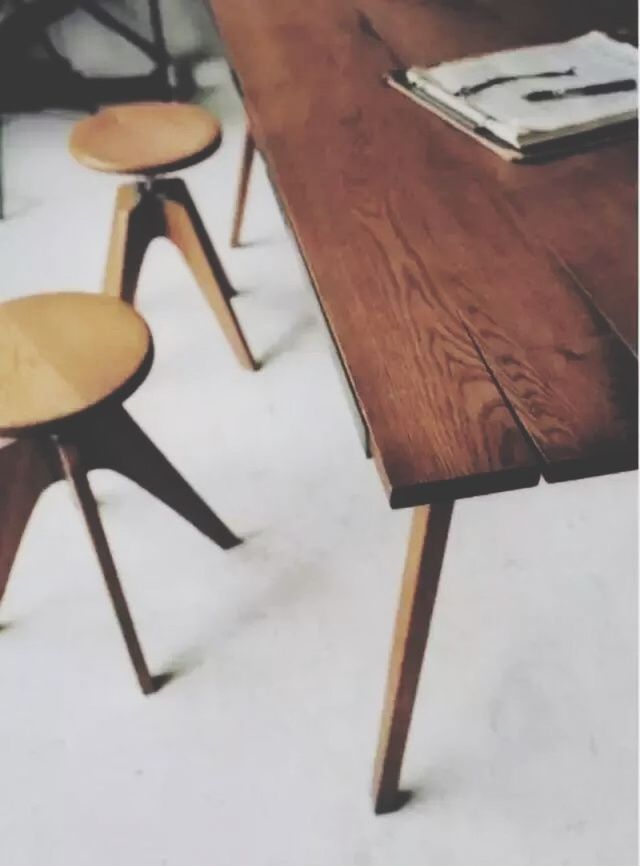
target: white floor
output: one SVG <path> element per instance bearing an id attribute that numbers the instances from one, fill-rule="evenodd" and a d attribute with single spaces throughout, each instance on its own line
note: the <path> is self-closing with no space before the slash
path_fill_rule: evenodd
<path id="1" fill-rule="evenodd" d="M 138 302 L 156 337 L 157 359 L 152 375 L 128 405 L 137 419 L 247 544 L 225 554 L 144 493 L 110 473 L 94 474 L 106 525 L 153 671 L 175 670 L 177 678 L 151 699 L 139 695 L 77 511 L 60 484 L 40 501 L 22 545 L 0 619 L 0 863 L 5 866 L 560 866 L 630 866 L 635 863 L 636 771 L 636 475 L 628 474 L 465 501 L 458 505 L 402 781 L 416 794 L 401 813 L 375 818 L 367 794 L 409 513 L 389 511 L 373 466 L 361 453 L 309 287 L 260 166 L 251 190 L 244 249 L 230 252 L 227 241 L 241 142 L 243 116 L 223 67 L 214 67 L 219 82 L 209 101 L 224 121 L 225 141 L 217 156 L 184 174 L 240 295 L 236 307 L 255 353 L 267 362 L 256 375 L 239 369 L 177 253 L 159 241 L 145 262 Z M 4 168 L 9 218 L 0 224 L 1 295 L 6 297 L 64 287 L 98 290 L 116 183 L 76 166 L 64 150 L 71 114 L 11 118 L 5 134 Z"/>

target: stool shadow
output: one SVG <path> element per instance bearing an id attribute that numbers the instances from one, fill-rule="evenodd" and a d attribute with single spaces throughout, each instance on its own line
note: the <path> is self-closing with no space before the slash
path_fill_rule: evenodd
<path id="1" fill-rule="evenodd" d="M 199 668 L 203 663 L 204 659 L 198 648 L 192 647 L 179 652 L 173 660 L 169 660 L 167 667 L 165 671 L 152 677 L 154 688 L 153 694 L 161 690 L 175 680 L 189 675 Z"/>
<path id="2" fill-rule="evenodd" d="M 152 677 L 153 690 L 153 694 L 155 694 L 161 690 L 170 683 L 177 677 L 186 671 L 176 669 L 174 670 L 170 670 Z"/>
<path id="3" fill-rule="evenodd" d="M 389 814 L 393 814 L 401 809 L 416 798 L 413 791 L 409 790 L 399 790 L 391 802 L 386 803 L 384 807 L 377 807 L 375 811 L 378 816 Z"/>
<path id="4" fill-rule="evenodd" d="M 252 238 L 249 240 L 239 242 L 235 248 L 236 249 L 247 250 L 269 245 L 275 243 L 281 242 L 283 237 L 281 234 L 271 233 Z"/>
<path id="5" fill-rule="evenodd" d="M 284 354 L 292 350 L 300 339 L 303 336 L 311 330 L 315 324 L 315 319 L 309 315 L 300 319 L 286 332 L 265 352 L 260 361 L 260 365 L 264 366 L 274 360 L 280 355 Z"/>

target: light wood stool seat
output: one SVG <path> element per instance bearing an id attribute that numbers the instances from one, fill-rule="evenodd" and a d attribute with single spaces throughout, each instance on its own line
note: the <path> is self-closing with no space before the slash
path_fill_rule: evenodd
<path id="1" fill-rule="evenodd" d="M 216 151 L 221 142 L 221 125 L 212 114 L 199 106 L 179 103 L 152 102 L 110 106 L 75 124 L 69 140 L 70 151 L 77 160 L 88 167 L 102 172 L 151 176 L 166 173 L 198 163 Z"/>
<path id="2" fill-rule="evenodd" d="M 118 188 L 109 249 L 103 284 L 103 292 L 133 303 L 142 262 L 149 244 L 157 237 L 166 237 L 180 250 L 211 307 L 231 347 L 242 366 L 253 371 L 257 367 L 231 304 L 235 293 L 182 178 L 164 178 L 159 176 L 199 162 L 215 152 L 221 142 L 221 127 L 216 118 L 199 106 L 176 103 L 135 103 L 107 108 L 75 124 L 69 139 L 69 151 L 83 165 L 103 172 L 139 175 L 142 181 L 122 185 Z"/>
<path id="3" fill-rule="evenodd" d="M 45 429 L 55 429 L 59 424 L 113 399 L 124 400 L 137 388 L 148 372 L 152 357 L 152 340 L 146 323 L 130 306 L 108 296 L 73 292 L 29 296 L 0 304 L 0 435 L 19 436 Z"/>
<path id="4" fill-rule="evenodd" d="M 93 544 L 135 671 L 144 694 L 154 691 L 161 682 L 150 675 L 135 630 L 87 476 L 89 469 L 110 468 L 137 483 L 178 513 L 225 550 L 240 542 L 182 477 L 123 409 L 122 403 L 143 381 L 152 365 L 153 341 L 146 323 L 132 307 L 121 300 L 103 295 L 66 292 L 22 298 L 0 304 L 0 435 L 15 437 L 0 440 L 0 601 L 3 596 L 26 524 L 42 492 L 53 482 L 66 478 L 73 487 Z"/>

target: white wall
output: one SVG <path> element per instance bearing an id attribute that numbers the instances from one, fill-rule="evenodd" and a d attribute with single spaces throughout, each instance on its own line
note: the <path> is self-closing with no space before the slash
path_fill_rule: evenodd
<path id="1" fill-rule="evenodd" d="M 104 27 L 82 11 L 77 11 L 50 29 L 50 34 L 56 46 L 73 64 L 77 69 L 89 74 L 114 75 L 134 74 L 148 71 L 152 65 L 138 50 Z M 165 34 L 170 52 L 174 58 L 188 56 L 206 56 L 220 52 L 207 0 L 160 0 Z M 101 5 L 142 34 L 150 36 L 148 0 L 100 0 Z"/>

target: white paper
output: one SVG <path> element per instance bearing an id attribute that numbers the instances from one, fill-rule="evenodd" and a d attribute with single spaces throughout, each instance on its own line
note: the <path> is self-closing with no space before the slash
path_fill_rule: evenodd
<path id="1" fill-rule="evenodd" d="M 629 91 L 593 96 L 578 96 L 541 102 L 530 102 L 522 97 L 531 91 L 564 89 L 633 78 L 637 83 L 637 48 L 614 40 L 603 33 L 595 31 L 566 42 L 520 48 L 442 64 L 428 69 L 415 67 L 407 71 L 407 78 L 418 88 L 444 102 L 476 123 L 485 126 L 500 137 L 518 146 L 548 140 L 634 118 L 637 114 L 637 92 Z M 460 88 L 475 85 L 496 77 L 563 71 L 575 68 L 575 74 L 549 78 L 532 78 L 492 86 L 476 94 L 464 97 L 454 95 Z"/>

